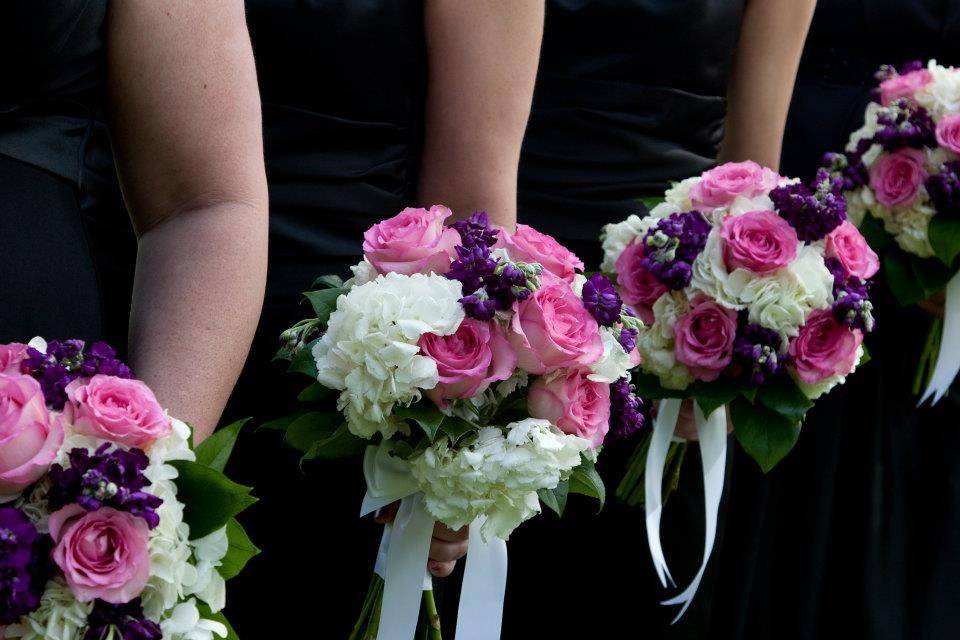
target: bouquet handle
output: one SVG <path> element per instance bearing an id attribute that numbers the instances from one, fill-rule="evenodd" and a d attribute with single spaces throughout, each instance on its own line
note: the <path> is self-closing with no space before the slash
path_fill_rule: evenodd
<path id="1" fill-rule="evenodd" d="M 935 365 L 927 387 L 923 395 L 919 401 L 918 406 L 930 399 L 932 404 L 936 404 L 949 390 L 950 386 L 960 370 L 960 273 L 956 273 L 947 284 L 945 295 L 943 328 Z"/>

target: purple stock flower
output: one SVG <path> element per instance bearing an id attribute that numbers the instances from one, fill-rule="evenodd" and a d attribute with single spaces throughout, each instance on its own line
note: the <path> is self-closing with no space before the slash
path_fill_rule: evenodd
<path id="1" fill-rule="evenodd" d="M 692 264 L 705 247 L 711 226 L 698 210 L 673 214 L 660 220 L 647 233 L 644 240 L 645 254 L 642 263 L 645 268 L 668 287 L 675 290 L 684 288 L 689 284 L 692 274 Z"/>
<path id="2" fill-rule="evenodd" d="M 471 215 L 469 219 L 457 221 L 451 225 L 459 234 L 461 238 L 461 246 L 468 247 L 484 246 L 489 248 L 494 246 L 497 243 L 499 231 L 490 226 L 488 214 L 484 211 L 478 211 Z"/>
<path id="3" fill-rule="evenodd" d="M 822 167 L 817 173 L 814 183 L 819 184 L 825 180 L 838 179 L 842 181 L 841 190 L 850 191 L 869 183 L 869 174 L 861 159 L 861 155 L 856 153 L 846 154 L 829 152 L 823 155 Z"/>
<path id="4" fill-rule="evenodd" d="M 491 320 L 495 316 L 497 309 L 497 301 L 487 297 L 485 292 L 481 292 L 466 296 L 459 301 L 462 305 L 467 316 L 478 320 L 485 321 Z"/>
<path id="5" fill-rule="evenodd" d="M 936 126 L 928 111 L 924 108 L 914 104 L 905 99 L 901 99 L 879 111 L 877 117 L 878 128 L 872 140 L 881 145 L 886 151 L 893 151 L 905 147 L 921 149 L 925 147 L 932 147 L 937 145 L 935 134 Z"/>
<path id="6" fill-rule="evenodd" d="M 85 351 L 85 343 L 81 340 L 54 341 L 48 342 L 46 354 L 29 346 L 27 350 L 27 357 L 21 365 L 22 372 L 33 377 L 39 381 L 47 404 L 55 410 L 62 410 L 67 398 L 65 388 L 72 381 L 82 376 L 91 377 L 97 374 L 110 375 L 123 378 L 132 378 L 132 372 L 123 362 L 116 358 L 116 352 L 104 342 L 94 342 Z"/>
<path id="7" fill-rule="evenodd" d="M 11 624 L 39 607 L 45 584 L 52 572 L 49 559 L 52 543 L 48 536 L 39 534 L 31 521 L 20 511 L 12 507 L 0 507 L 0 625 Z"/>
<path id="8" fill-rule="evenodd" d="M 819 181 L 813 190 L 801 183 L 790 184 L 773 189 L 769 194 L 778 213 L 795 229 L 800 240 L 806 242 L 814 242 L 823 238 L 840 225 L 846 218 L 846 203 L 842 193 L 843 183 L 842 178 L 831 178 L 824 173 L 818 172 Z"/>
<path id="9" fill-rule="evenodd" d="M 82 640 L 105 640 L 112 637 L 124 640 L 158 640 L 162 639 L 162 632 L 158 624 L 147 619 L 144 614 L 140 598 L 136 598 L 124 604 L 111 604 L 99 599 L 95 601 L 94 606 L 88 618 L 88 628 Z"/>
<path id="10" fill-rule="evenodd" d="M 636 329 L 628 327 L 623 327 L 618 337 L 618 341 L 625 352 L 630 353 L 636 348 L 638 332 Z"/>
<path id="11" fill-rule="evenodd" d="M 611 384 L 610 389 L 611 405 L 610 428 L 605 440 L 609 442 L 625 439 L 640 430 L 647 423 L 646 412 L 646 406 L 643 400 L 634 394 L 634 389 L 630 382 L 629 378 L 624 377 Z"/>
<path id="12" fill-rule="evenodd" d="M 750 384 L 759 386 L 783 371 L 788 355 L 781 353 L 783 343 L 782 338 L 777 331 L 747 321 L 743 313 L 740 318 L 740 325 L 734 343 L 733 352 L 735 360 L 743 366 L 749 377 Z"/>
<path id="13" fill-rule="evenodd" d="M 940 168 L 940 173 L 929 176 L 925 184 L 927 190 L 938 214 L 943 215 L 960 215 L 960 161 L 951 161 L 943 164 Z"/>
<path id="14" fill-rule="evenodd" d="M 477 291 L 483 284 L 486 278 L 492 276 L 497 265 L 497 261 L 492 258 L 488 246 L 480 245 L 454 247 L 459 257 L 451 263 L 450 268 L 446 275 L 447 278 L 460 281 L 463 287 L 463 294 L 470 295 Z"/>
<path id="15" fill-rule="evenodd" d="M 833 292 L 835 301 L 832 308 L 834 315 L 837 321 L 852 329 L 859 329 L 865 332 L 871 332 L 875 327 L 875 320 L 872 314 L 873 306 L 869 298 L 869 292 L 871 283 L 856 276 L 847 276 L 840 261 L 836 258 L 825 258 L 825 265 L 831 273 L 834 279 Z"/>
<path id="16" fill-rule="evenodd" d="M 69 452 L 70 467 L 65 468 L 58 464 L 51 465 L 50 474 L 53 484 L 48 496 L 50 510 L 57 510 L 68 504 L 76 503 L 88 511 L 94 511 L 106 506 L 143 518 L 152 530 L 159 524 L 159 516 L 156 511 L 163 502 L 160 498 L 144 491 L 150 482 L 143 473 L 150 461 L 142 450 L 134 448 L 128 451 L 117 447 L 111 452 L 112 443 L 104 443 L 92 455 L 84 448 L 75 448 Z"/>
<path id="17" fill-rule="evenodd" d="M 611 327 L 620 319 L 622 308 L 622 301 L 613 284 L 605 275 L 597 273 L 593 275 L 584 283 L 582 291 L 582 298 L 584 306 L 601 326 Z"/>

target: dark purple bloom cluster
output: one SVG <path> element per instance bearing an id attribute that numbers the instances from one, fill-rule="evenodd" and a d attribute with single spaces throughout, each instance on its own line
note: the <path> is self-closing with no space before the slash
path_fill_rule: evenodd
<path id="1" fill-rule="evenodd" d="M 69 454 L 70 467 L 66 468 L 56 463 L 51 467 L 50 474 L 53 484 L 48 497 L 50 509 L 57 510 L 68 504 L 76 503 L 88 511 L 94 511 L 106 506 L 144 519 L 151 529 L 159 525 L 159 516 L 156 511 L 163 502 L 160 498 L 144 491 L 150 482 L 143 473 L 149 463 L 147 456 L 139 449 L 124 450 L 118 447 L 111 451 L 112 444 L 104 443 L 92 455 L 84 448 L 74 448 Z"/>
<path id="2" fill-rule="evenodd" d="M 952 161 L 943 164 L 940 168 L 940 173 L 929 176 L 925 184 L 927 190 L 938 214 L 955 215 L 960 216 L 960 162 Z"/>
<path id="3" fill-rule="evenodd" d="M 163 637 L 160 626 L 156 623 L 147 619 L 144 614 L 140 598 L 136 598 L 125 604 L 111 604 L 99 599 L 95 601 L 94 606 L 88 617 L 88 628 L 82 640 L 106 640 L 110 638 L 120 638 L 124 640 L 159 640 Z"/>
<path id="4" fill-rule="evenodd" d="M 692 264 L 704 248 L 711 228 L 709 223 L 699 211 L 675 213 L 662 219 L 648 231 L 644 239 L 645 253 L 642 265 L 670 289 L 679 290 L 689 285 L 692 275 Z"/>
<path id="5" fill-rule="evenodd" d="M 817 174 L 814 183 L 819 184 L 825 180 L 838 179 L 842 181 L 841 190 L 850 191 L 863 186 L 869 182 L 869 174 L 861 159 L 861 154 L 857 153 L 846 154 L 829 152 L 823 156 L 822 167 Z"/>
<path id="6" fill-rule="evenodd" d="M 852 329 L 859 329 L 865 332 L 871 332 L 875 327 L 875 320 L 872 314 L 873 306 L 869 298 L 869 294 L 871 283 L 855 276 L 847 276 L 839 260 L 835 258 L 825 258 L 825 265 L 833 276 L 834 280 L 833 292 L 835 301 L 832 310 L 837 321 Z"/>
<path id="7" fill-rule="evenodd" d="M 91 377 L 97 374 L 109 375 L 124 378 L 132 378 L 132 373 L 128 366 L 118 359 L 114 350 L 104 342 L 93 342 L 88 348 L 82 340 L 49 341 L 45 354 L 31 347 L 27 351 L 27 357 L 21 366 L 23 373 L 30 375 L 39 381 L 48 405 L 56 410 L 62 410 L 66 400 L 65 388 L 71 382 L 81 376 Z"/>
<path id="8" fill-rule="evenodd" d="M 894 151 L 905 147 L 916 148 L 931 147 L 937 144 L 935 134 L 935 123 L 927 110 L 904 99 L 902 99 L 880 110 L 877 117 L 879 127 L 872 140 L 881 145 L 886 151 Z"/>
<path id="9" fill-rule="evenodd" d="M 502 262 L 492 256 L 491 249 L 497 242 L 498 231 L 492 228 L 486 212 L 476 212 L 468 220 L 458 222 L 453 225 L 461 236 L 461 244 L 456 247 L 458 258 L 453 261 L 446 277 L 462 282 L 464 296 L 460 301 L 467 315 L 478 320 L 491 320 L 498 310 L 507 310 L 517 301 L 527 299 L 535 286 L 533 281 L 539 274 L 539 268 L 535 266 Z"/>
<path id="10" fill-rule="evenodd" d="M 611 408 L 610 429 L 606 437 L 606 441 L 611 442 L 627 438 L 645 426 L 647 422 L 647 410 L 646 403 L 634 393 L 635 389 L 628 378 L 623 377 L 610 385 Z"/>
<path id="11" fill-rule="evenodd" d="M 39 607 L 45 584 L 52 572 L 49 556 L 52 543 L 48 536 L 40 535 L 31 521 L 18 509 L 11 507 L 0 507 L 0 625 L 11 624 Z"/>
<path id="12" fill-rule="evenodd" d="M 769 193 L 778 213 L 795 229 L 800 240 L 806 242 L 814 242 L 822 239 L 846 220 L 846 203 L 842 192 L 844 181 L 839 178 L 832 178 L 824 172 L 820 172 L 814 190 L 801 183 L 790 184 L 775 188 Z"/>
<path id="13" fill-rule="evenodd" d="M 759 386 L 784 371 L 787 358 L 787 354 L 781 354 L 783 343 L 782 338 L 777 331 L 747 321 L 746 314 L 741 314 L 737 335 L 734 342 L 733 353 L 735 359 L 744 369 L 749 377 L 750 384 Z"/>
<path id="14" fill-rule="evenodd" d="M 620 320 L 623 305 L 621 299 L 612 282 L 605 275 L 597 273 L 592 275 L 583 285 L 582 298 L 584 306 L 601 326 L 611 327 Z"/>
<path id="15" fill-rule="evenodd" d="M 623 327 L 618 337 L 618 341 L 625 352 L 630 353 L 636 348 L 638 332 L 636 329 L 628 327 Z"/>

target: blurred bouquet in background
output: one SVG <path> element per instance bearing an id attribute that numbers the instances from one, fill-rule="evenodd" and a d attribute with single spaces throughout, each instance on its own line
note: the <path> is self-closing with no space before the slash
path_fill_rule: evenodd
<path id="1" fill-rule="evenodd" d="M 818 179 L 822 185 L 839 185 L 846 199 L 850 219 L 861 228 L 874 248 L 883 253 L 883 271 L 887 283 L 898 302 L 906 307 L 945 292 L 945 318 L 935 318 L 916 376 L 914 394 L 927 385 L 921 401 L 932 398 L 935 403 L 947 392 L 960 367 L 960 279 L 957 275 L 957 257 L 960 253 L 960 70 L 930 62 L 926 66 L 918 60 L 898 70 L 886 65 L 876 74 L 879 84 L 873 101 L 867 106 L 863 126 L 853 133 L 844 153 L 826 153 Z"/>
<path id="2" fill-rule="evenodd" d="M 363 237 L 364 258 L 347 282 L 329 276 L 318 279 L 317 290 L 306 294 L 316 315 L 285 332 L 280 356 L 291 359 L 291 370 L 309 374 L 315 381 L 300 397 L 314 407 L 268 425 L 286 430 L 285 441 L 303 451 L 306 459 L 363 454 L 367 491 L 361 516 L 401 500 L 397 518 L 385 531 L 373 582 L 353 638 L 413 638 L 419 619 L 428 637 L 439 636 L 436 610 L 425 569 L 435 521 L 455 530 L 469 526 L 469 549 L 457 625 L 459 638 L 499 638 L 506 571 L 506 539 L 515 528 L 541 511 L 541 503 L 561 514 L 570 492 L 604 500 L 605 490 L 593 464 L 604 439 L 629 435 L 644 425 L 644 406 L 630 385 L 630 370 L 640 362 L 635 342 L 641 323 L 625 310 L 612 283 L 602 275 L 585 278 L 581 261 L 554 239 L 522 224 L 514 234 L 491 227 L 485 212 L 446 227 L 451 210 L 436 205 L 429 209 L 408 209 L 371 227 Z"/>
<path id="3" fill-rule="evenodd" d="M 725 467 L 729 411 L 737 441 L 766 473 L 795 445 L 803 418 L 813 401 L 843 381 L 864 358 L 863 335 L 874 327 L 869 280 L 878 269 L 878 260 L 856 228 L 846 221 L 844 201 L 834 184 L 809 187 L 750 161 L 724 164 L 673 186 L 645 218 L 634 216 L 604 229 L 602 271 L 615 280 L 624 302 L 644 321 L 635 340 L 643 363 L 633 380 L 642 396 L 660 400 L 654 428 L 640 444 L 616 493 L 632 504 L 645 503 L 651 552 L 662 583 L 671 580 L 660 544 L 659 527 L 664 475 L 675 485 L 686 444 L 672 439 L 684 399 L 691 399 L 704 470 L 707 527 L 703 564 L 688 589 L 665 603 L 683 605 L 682 615 L 695 593 L 712 548 Z"/>
<path id="4" fill-rule="evenodd" d="M 148 387 L 136 379 L 107 344 L 71 340 L 48 343 L 37 337 L 28 344 L 0 344 L 0 637 L 34 640 L 195 640 L 236 637 L 220 612 L 226 603 L 226 580 L 236 575 L 257 551 L 234 517 L 255 501 L 248 488 L 232 483 L 222 473 L 242 423 L 228 426 L 197 447 L 191 447 L 191 430 L 186 424 L 167 415 Z"/>

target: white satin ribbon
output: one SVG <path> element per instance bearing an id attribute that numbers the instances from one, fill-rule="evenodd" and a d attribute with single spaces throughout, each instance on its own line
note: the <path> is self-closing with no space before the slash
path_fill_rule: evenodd
<path id="1" fill-rule="evenodd" d="M 918 404 L 922 404 L 932 397 L 932 404 L 936 404 L 949 390 L 950 386 L 960 370 L 960 273 L 956 273 L 948 283 L 945 291 L 944 320 L 939 350 L 934 370 L 929 383 Z"/>
<path id="2" fill-rule="evenodd" d="M 694 416 L 699 440 L 704 481 L 705 517 L 705 533 L 703 559 L 699 569 L 688 587 L 680 594 L 661 603 L 665 605 L 683 605 L 673 622 L 677 622 L 684 614 L 695 596 L 709 560 L 715 541 L 719 507 L 723 489 L 725 471 L 727 436 L 726 408 L 721 407 L 712 412 L 709 417 L 705 417 L 699 406 L 694 402 Z M 646 515 L 649 547 L 662 584 L 666 586 L 666 578 L 672 582 L 663 553 L 659 533 L 660 517 L 662 509 L 662 488 L 664 467 L 670 439 L 676 426 L 682 401 L 677 399 L 661 400 L 648 454 L 645 472 Z"/>
<path id="3" fill-rule="evenodd" d="M 424 508 L 424 498 L 404 461 L 389 455 L 389 447 L 367 447 L 364 462 L 364 471 L 368 488 L 361 508 L 361 517 L 400 499 L 401 504 L 394 522 L 385 528 L 374 571 L 384 579 L 384 592 L 377 640 L 413 640 L 419 615 L 422 591 L 432 589 L 432 581 L 425 569 L 435 521 Z M 459 606 L 456 636 L 458 640 L 496 640 L 500 637 L 507 564 L 506 542 L 501 539 L 482 540 L 479 529 L 484 520 L 479 519 L 470 525 L 467 556 Z"/>

